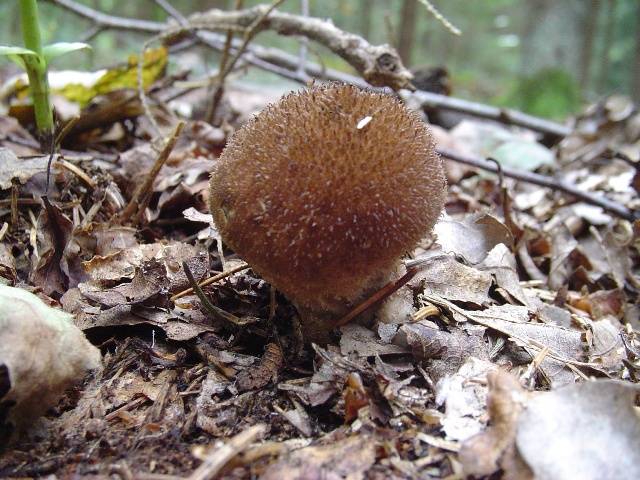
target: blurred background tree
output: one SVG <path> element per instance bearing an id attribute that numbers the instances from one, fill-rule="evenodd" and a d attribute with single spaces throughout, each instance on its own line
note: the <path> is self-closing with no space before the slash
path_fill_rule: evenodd
<path id="1" fill-rule="evenodd" d="M 430 0 L 451 23 L 462 30 L 462 36 L 454 36 L 417 0 L 309 0 L 311 16 L 331 19 L 339 27 L 362 35 L 373 43 L 391 43 L 396 47 L 407 65 L 413 68 L 444 67 L 449 73 L 454 95 L 472 100 L 517 108 L 538 115 L 560 119 L 579 110 L 583 104 L 613 93 L 627 94 L 640 102 L 640 2 L 636 0 L 501 0 L 481 2 Z M 94 48 L 90 55 L 83 55 L 83 68 L 96 68 L 122 61 L 127 53 L 139 53 L 141 39 L 140 35 L 106 32 L 90 40 Z M 45 42 L 81 40 L 90 27 L 88 23 L 42 0 L 41 3 Z M 165 20 L 166 13 L 152 0 L 125 2 L 117 0 L 76 0 L 81 3 L 114 15 L 157 20 Z M 171 3 L 186 14 L 211 8 L 233 8 L 233 0 L 179 0 Z M 258 35 L 255 42 L 281 48 L 293 53 L 298 52 L 298 42 L 269 32 Z M 327 67 L 350 70 L 346 64 L 322 48 L 310 43 L 309 60 L 323 62 Z M 201 73 L 216 67 L 217 57 L 208 52 L 203 57 L 191 56 L 190 67 Z M 0 44 L 19 44 L 19 22 L 5 22 L 0 38 Z M 0 1 L 0 19 L 18 18 L 17 0 Z M 301 0 L 286 0 L 280 9 L 300 13 Z M 66 59 L 67 67 L 79 68 L 78 58 Z M 247 7 L 262 3 L 258 0 L 244 0 Z M 173 62 L 185 62 L 188 56 L 182 54 Z M 253 71 L 261 79 L 269 75 Z"/>

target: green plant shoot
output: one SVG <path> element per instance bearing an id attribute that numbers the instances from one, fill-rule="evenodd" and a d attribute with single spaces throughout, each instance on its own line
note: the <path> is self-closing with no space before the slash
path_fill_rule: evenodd
<path id="1" fill-rule="evenodd" d="M 30 93 L 33 105 L 37 130 L 43 139 L 52 139 L 54 131 L 53 114 L 49 98 L 49 89 L 47 75 L 48 64 L 54 58 L 70 52 L 91 47 L 84 43 L 74 42 L 70 43 L 66 42 L 56 43 L 44 46 L 42 45 L 40 28 L 38 18 L 38 11 L 37 0 L 19 0 L 24 47 L 12 46 L 0 46 L 0 55 L 6 56 L 25 70 L 29 79 Z"/>

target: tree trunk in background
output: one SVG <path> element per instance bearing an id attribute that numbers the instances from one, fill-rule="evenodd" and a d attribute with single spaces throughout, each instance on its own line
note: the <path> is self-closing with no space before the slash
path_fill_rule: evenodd
<path id="1" fill-rule="evenodd" d="M 523 6 L 523 27 L 520 35 L 521 41 L 521 52 L 520 71 L 521 75 L 528 75 L 532 73 L 529 67 L 531 57 L 535 55 L 536 45 L 536 32 L 549 7 L 549 0 L 532 0 Z"/>
<path id="2" fill-rule="evenodd" d="M 602 49 L 600 57 L 601 61 L 599 68 L 596 90 L 598 94 L 606 93 L 607 87 L 607 81 L 609 77 L 610 59 L 610 51 L 612 43 L 616 6 L 616 0 L 608 0 L 601 12 L 601 14 L 604 18 L 604 28 Z"/>
<path id="3" fill-rule="evenodd" d="M 402 8 L 400 14 L 400 19 L 398 27 L 399 34 L 398 43 L 398 52 L 405 65 L 407 66 L 411 65 L 411 57 L 414 41 L 416 22 L 416 17 L 418 2 L 415 0 L 403 0 Z"/>
<path id="4" fill-rule="evenodd" d="M 592 3 L 581 0 L 565 0 L 561 1 L 545 0 L 532 0 L 524 2 L 522 11 L 523 21 L 521 58 L 521 75 L 529 76 L 546 68 L 560 68 L 571 74 L 574 78 L 579 79 L 582 44 L 582 34 L 584 30 L 584 20 Z"/>
<path id="5" fill-rule="evenodd" d="M 360 0 L 359 7 L 358 11 L 360 16 L 360 32 L 363 38 L 370 40 L 371 38 L 372 16 L 372 12 L 375 6 L 375 2 L 372 0 Z"/>
<path id="6" fill-rule="evenodd" d="M 636 19 L 636 39 L 635 56 L 633 65 L 631 87 L 631 94 L 633 98 L 636 102 L 640 102 L 640 3 L 637 8 Z"/>
<path id="7" fill-rule="evenodd" d="M 585 13 L 583 30 L 582 35 L 582 46 L 580 54 L 580 63 L 579 78 L 580 86 L 583 92 L 589 87 L 591 75 L 590 76 L 593 53 L 594 40 L 596 32 L 599 7 L 599 0 L 591 0 L 590 4 Z"/>

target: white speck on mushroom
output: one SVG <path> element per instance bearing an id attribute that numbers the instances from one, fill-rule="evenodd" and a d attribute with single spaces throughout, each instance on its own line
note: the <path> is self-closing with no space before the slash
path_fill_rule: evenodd
<path id="1" fill-rule="evenodd" d="M 372 120 L 372 116 L 366 116 L 359 121 L 356 127 L 358 130 L 362 129 Z"/>

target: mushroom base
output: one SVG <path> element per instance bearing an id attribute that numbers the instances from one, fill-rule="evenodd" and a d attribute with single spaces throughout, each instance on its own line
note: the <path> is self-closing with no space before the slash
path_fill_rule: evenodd
<path id="1" fill-rule="evenodd" d="M 332 338 L 331 332 L 337 328 L 337 324 L 342 318 L 388 283 L 397 280 L 404 272 L 404 267 L 398 263 L 393 270 L 377 277 L 371 281 L 355 295 L 349 298 L 339 297 L 319 297 L 313 300 L 297 301 L 292 298 L 292 302 L 298 311 L 300 317 L 302 332 L 305 343 L 314 343 L 324 345 L 331 342 Z M 352 321 L 366 326 L 370 326 L 380 305 L 365 311 L 356 317 Z"/>

